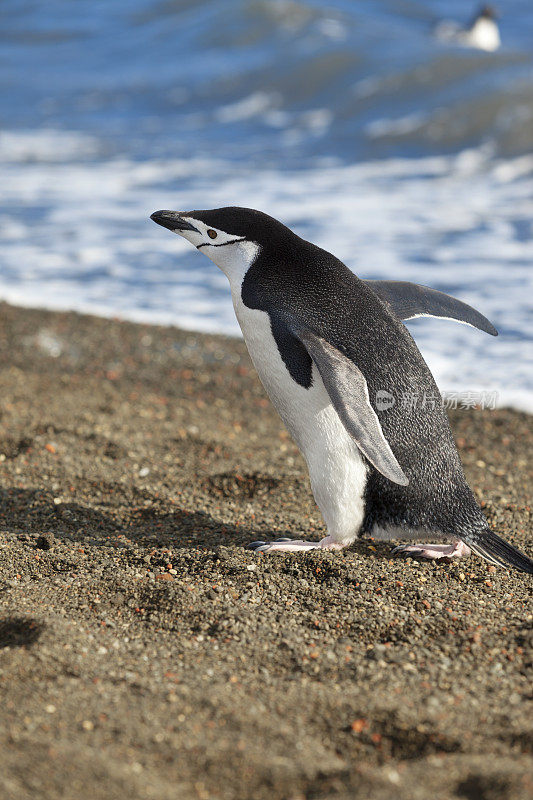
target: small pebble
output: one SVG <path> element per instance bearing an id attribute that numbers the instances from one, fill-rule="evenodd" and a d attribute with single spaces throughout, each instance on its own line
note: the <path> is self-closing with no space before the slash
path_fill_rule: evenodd
<path id="1" fill-rule="evenodd" d="M 53 547 L 54 543 L 54 537 L 53 533 L 47 533 L 39 535 L 36 541 L 36 545 L 39 549 L 47 551 Z"/>

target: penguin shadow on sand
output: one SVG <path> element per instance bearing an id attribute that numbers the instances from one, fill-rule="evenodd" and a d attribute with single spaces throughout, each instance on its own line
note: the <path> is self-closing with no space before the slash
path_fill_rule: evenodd
<path id="1" fill-rule="evenodd" d="M 55 502 L 53 494 L 49 491 L 34 488 L 30 489 L 0 489 L 0 522 L 4 531 L 12 535 L 16 535 L 21 543 L 37 549 L 50 549 L 54 540 L 105 547 L 131 544 L 154 547 L 200 547 L 226 545 L 244 546 L 257 535 L 257 531 L 246 526 L 237 526 L 214 517 L 203 511 L 190 511 L 148 494 L 149 504 L 127 506 L 126 510 L 115 515 L 105 513 L 95 508 L 75 502 Z"/>
<path id="2" fill-rule="evenodd" d="M 54 540 L 99 547 L 122 546 L 129 543 L 143 547 L 206 548 L 232 545 L 245 549 L 253 540 L 270 533 L 264 523 L 251 526 L 232 523 L 199 510 L 191 511 L 169 503 L 144 491 L 142 497 L 151 501 L 149 505 L 133 504 L 120 518 L 74 501 L 57 504 L 51 492 L 36 489 L 0 489 L 0 520 L 4 531 L 17 536 L 21 544 L 37 550 L 52 548 Z M 237 513 L 250 505 L 257 511 L 267 505 L 274 506 L 279 500 L 279 490 L 292 480 L 289 476 L 274 477 L 269 475 L 228 471 L 198 477 L 198 490 L 213 498 L 234 502 Z M 366 537 L 353 542 L 349 550 L 369 558 L 390 558 L 390 545 Z M 276 531 L 278 539 L 295 534 L 294 528 Z M 300 491 L 303 481 L 298 480 L 294 489 Z M 315 532 L 316 538 L 323 534 L 321 529 Z"/>

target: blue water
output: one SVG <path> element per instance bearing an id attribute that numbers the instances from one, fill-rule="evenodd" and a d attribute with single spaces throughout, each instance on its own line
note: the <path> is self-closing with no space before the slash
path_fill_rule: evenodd
<path id="1" fill-rule="evenodd" d="M 206 2 L 137 0 L 105 2 L 4 0 L 0 8 L 0 297 L 23 304 L 77 309 L 237 334 L 225 278 L 205 259 L 147 220 L 154 209 L 250 205 L 267 211 L 342 258 L 361 276 L 416 280 L 451 292 L 476 305 L 501 329 L 498 341 L 452 324 L 419 321 L 410 327 L 443 388 L 498 390 L 501 402 L 532 408 L 531 329 L 533 182 L 533 3 L 517 0 L 499 3 L 502 49 L 488 53 L 438 41 L 431 31 L 442 16 L 466 23 L 475 7 L 461 0 L 432 2 L 221 0 Z"/>

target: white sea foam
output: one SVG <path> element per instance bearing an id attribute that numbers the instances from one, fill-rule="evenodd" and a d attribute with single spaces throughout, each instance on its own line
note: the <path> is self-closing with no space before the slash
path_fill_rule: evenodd
<path id="1" fill-rule="evenodd" d="M 275 107 L 280 98 L 277 94 L 263 91 L 259 91 L 234 103 L 223 106 L 216 110 L 214 114 L 216 120 L 225 123 L 242 121 L 259 115 Z"/>
<path id="2" fill-rule="evenodd" d="M 395 119 L 377 119 L 367 125 L 365 131 L 369 137 L 376 138 L 394 135 L 404 135 L 417 130 L 428 121 L 428 115 L 422 112 L 418 112 L 406 116 Z"/>
<path id="3" fill-rule="evenodd" d="M 37 131 L 0 131 L 0 160 L 14 162 L 40 161 L 51 162 L 64 162 L 73 159 L 84 159 L 94 157 L 100 150 L 98 139 L 84 134 L 43 128 Z"/>
<path id="4" fill-rule="evenodd" d="M 0 138 L 0 243 L 2 255 L 0 297 L 16 304 L 85 311 L 214 332 L 238 334 L 225 277 L 183 240 L 152 224 L 148 214 L 159 208 L 187 209 L 237 205 L 256 207 L 286 222 L 300 234 L 336 254 L 362 277 L 411 280 L 449 292 L 479 308 L 501 331 L 498 339 L 450 322 L 419 320 L 408 324 L 442 389 L 498 391 L 500 405 L 508 404 L 533 411 L 530 326 L 533 273 L 531 157 L 493 163 L 480 149 L 448 157 L 385 160 L 344 166 L 327 163 L 298 171 L 282 171 L 212 159 L 135 161 L 125 158 L 85 161 L 93 146 L 88 138 L 49 131 Z"/>

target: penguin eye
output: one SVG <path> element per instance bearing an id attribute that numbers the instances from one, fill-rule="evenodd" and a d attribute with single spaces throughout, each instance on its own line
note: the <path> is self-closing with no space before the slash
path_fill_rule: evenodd
<path id="1" fill-rule="evenodd" d="M 217 238 L 217 233 L 215 230 L 211 229 L 209 229 L 208 231 L 207 229 L 207 234 L 209 237 L 209 238 L 213 239 Z"/>

